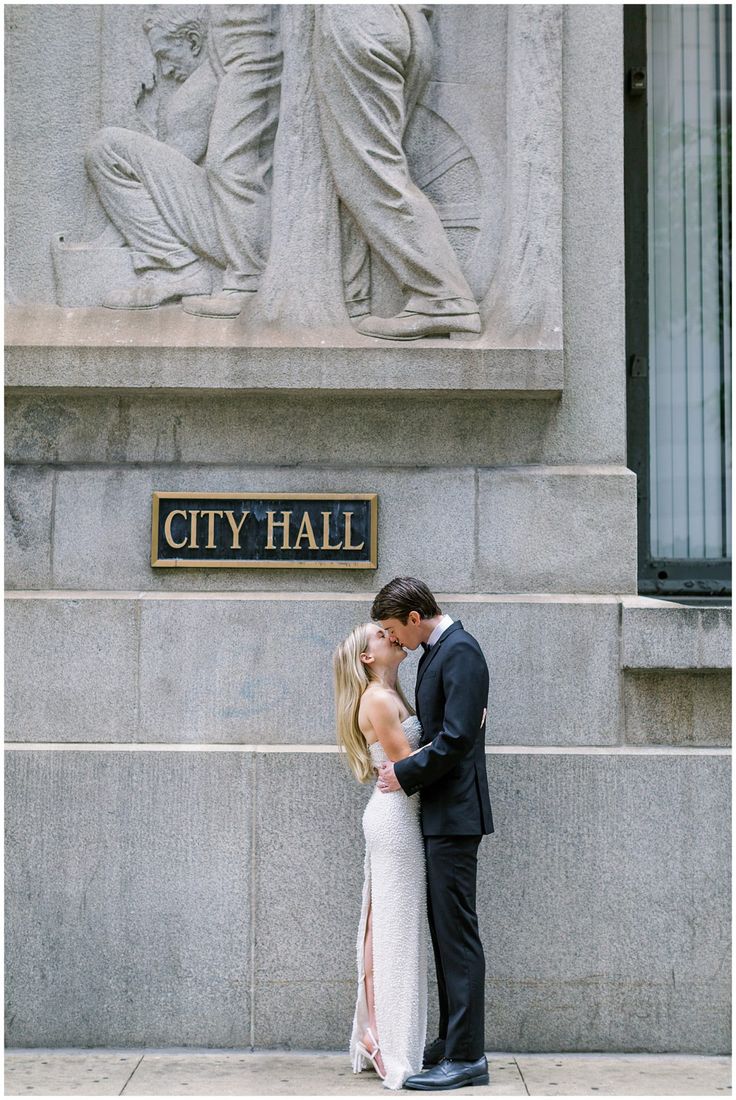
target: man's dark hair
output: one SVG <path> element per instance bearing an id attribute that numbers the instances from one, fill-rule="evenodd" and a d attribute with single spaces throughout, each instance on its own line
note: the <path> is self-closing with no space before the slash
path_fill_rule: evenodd
<path id="1" fill-rule="evenodd" d="M 410 611 L 417 611 L 422 619 L 430 618 L 443 614 L 432 592 L 425 583 L 413 577 L 397 577 L 386 584 L 375 597 L 371 611 L 371 618 L 377 621 L 394 618 L 406 625 Z"/>

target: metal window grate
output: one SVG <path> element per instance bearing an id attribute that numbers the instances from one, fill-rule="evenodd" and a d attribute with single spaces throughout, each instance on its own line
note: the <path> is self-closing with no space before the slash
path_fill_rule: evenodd
<path id="1" fill-rule="evenodd" d="M 661 592 L 730 592 L 731 452 L 730 416 L 731 390 L 731 8 L 725 5 L 626 5 L 625 10 L 625 142 L 629 463 L 639 476 L 640 590 Z"/>

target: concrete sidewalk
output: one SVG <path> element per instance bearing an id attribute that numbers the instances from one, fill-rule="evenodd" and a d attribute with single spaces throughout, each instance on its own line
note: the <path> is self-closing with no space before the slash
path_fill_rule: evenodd
<path id="1" fill-rule="evenodd" d="M 256 1053 L 227 1050 L 130 1048 L 126 1049 L 12 1049 L 5 1051 L 5 1095 L 66 1096 L 202 1096 L 389 1095 L 371 1070 L 354 1076 L 346 1053 L 277 1051 Z M 521 1096 L 588 1095 L 652 1096 L 657 1095 L 730 1096 L 731 1060 L 728 1056 L 621 1054 L 509 1054 L 489 1052 L 490 1086 L 456 1090 L 456 1094 Z M 405 1089 L 401 1095 L 418 1095 Z"/>

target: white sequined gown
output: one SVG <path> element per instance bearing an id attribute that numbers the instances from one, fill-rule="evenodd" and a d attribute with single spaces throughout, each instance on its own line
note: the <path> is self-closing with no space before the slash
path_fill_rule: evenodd
<path id="1" fill-rule="evenodd" d="M 427 1024 L 427 935 L 425 856 L 419 816 L 419 795 L 407 796 L 403 790 L 383 794 L 376 786 L 362 816 L 365 839 L 364 881 L 357 944 L 358 990 L 350 1044 L 353 1073 L 372 1066 L 355 1048 L 369 1025 L 365 990 L 364 943 L 368 910 L 372 904 L 373 973 L 377 1035 L 386 1073 L 385 1088 L 400 1089 L 406 1077 L 421 1071 Z M 401 724 L 413 751 L 418 747 L 422 728 L 417 717 L 411 716 Z M 388 759 L 377 741 L 368 748 L 375 766 Z"/>

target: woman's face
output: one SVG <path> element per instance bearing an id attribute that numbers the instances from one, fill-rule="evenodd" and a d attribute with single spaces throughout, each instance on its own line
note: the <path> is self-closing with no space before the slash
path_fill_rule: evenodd
<path id="1" fill-rule="evenodd" d="M 371 623 L 368 627 L 369 636 L 364 653 L 373 658 L 372 665 L 381 667 L 396 666 L 406 657 L 406 651 L 396 642 L 391 641 L 389 633 L 378 624 Z"/>

